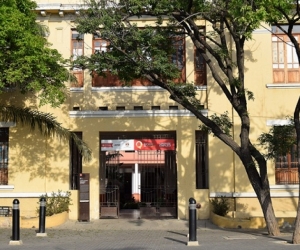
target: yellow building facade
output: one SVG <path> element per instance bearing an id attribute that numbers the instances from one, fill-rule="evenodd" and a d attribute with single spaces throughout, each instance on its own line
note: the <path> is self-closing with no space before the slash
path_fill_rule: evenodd
<path id="1" fill-rule="evenodd" d="M 0 206 L 11 206 L 14 198 L 19 199 L 21 215 L 30 217 L 35 214 L 39 198 L 42 194 L 63 191 L 71 191 L 72 204 L 69 215 L 70 219 L 79 220 L 83 203 L 88 203 L 89 219 L 96 220 L 107 214 L 121 216 L 123 212 L 135 203 L 150 209 L 157 217 L 170 216 L 182 219 L 188 218 L 189 197 L 193 197 L 203 206 L 198 212 L 198 219 L 209 219 L 211 209 L 209 199 L 224 196 L 231 198 L 231 209 L 237 218 L 262 217 L 262 212 L 254 192 L 250 184 L 243 166 L 237 156 L 224 144 L 215 137 L 201 133 L 199 129 L 200 122 L 188 111 L 170 99 L 167 91 L 155 86 L 134 86 L 130 87 L 112 86 L 95 84 L 89 72 L 73 72 L 81 74 L 79 78 L 82 83 L 78 86 L 66 81 L 67 91 L 66 103 L 55 109 L 45 105 L 39 110 L 52 113 L 63 126 L 78 133 L 92 150 L 92 160 L 89 162 L 81 161 L 71 143 L 53 138 L 45 138 L 29 129 L 18 124 L 1 123 L 1 127 L 7 127 L 9 131 L 9 148 L 7 172 L 7 179 L 0 184 Z M 262 26 L 253 33 L 253 39 L 246 43 L 245 79 L 247 88 L 254 93 L 255 100 L 248 103 L 251 120 L 251 139 L 256 140 L 260 134 L 269 130 L 272 125 L 285 124 L 287 116 L 292 115 L 299 95 L 300 81 L 295 77 L 277 78 L 278 71 L 286 66 L 275 62 L 278 43 L 269 31 L 270 27 Z M 91 55 L 96 46 L 92 36 L 85 34 L 81 41 L 82 45 L 75 45 L 71 35 L 77 30 L 74 21 L 79 13 L 81 1 L 72 0 L 38 0 L 37 22 L 49 28 L 48 40 L 66 59 L 75 54 Z M 276 217 L 294 217 L 296 212 L 298 188 L 290 161 L 281 166 L 269 160 L 268 171 Z M 198 84 L 198 93 L 205 115 L 222 114 L 227 111 L 234 125 L 233 136 L 239 142 L 239 119 L 217 85 L 213 80 L 207 68 L 205 83 Z M 184 47 L 185 79 L 190 82 L 195 81 L 195 69 L 193 44 L 189 39 L 185 39 Z M 3 99 L 7 98 L 7 103 L 19 105 L 21 102 L 30 107 L 37 107 L 37 99 L 21 96 L 12 98 L 3 94 Z M 89 195 L 83 198 L 80 193 L 80 173 L 89 174 Z M 200 25 L 209 30 L 209 26 L 200 21 Z M 117 210 L 106 209 L 117 206 Z M 289 72 L 284 72 L 279 75 L 285 74 L 289 77 Z M 164 205 L 169 208 L 164 210 Z"/>

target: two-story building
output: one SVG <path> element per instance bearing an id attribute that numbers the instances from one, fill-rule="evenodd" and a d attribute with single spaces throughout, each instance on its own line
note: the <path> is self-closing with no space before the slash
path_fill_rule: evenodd
<path id="1" fill-rule="evenodd" d="M 210 199 L 214 197 L 227 196 L 232 200 L 232 209 L 237 217 L 262 216 L 261 209 L 243 166 L 237 156 L 223 143 L 211 135 L 199 130 L 200 122 L 188 111 L 170 99 L 167 91 L 137 79 L 130 87 L 122 87 L 116 77 L 91 77 L 90 72 L 77 69 L 72 72 L 77 78 L 77 82 L 66 82 L 68 92 L 66 103 L 55 109 L 43 105 L 39 110 L 53 113 L 64 126 L 76 132 L 92 148 L 92 159 L 89 163 L 82 160 L 73 142 L 68 143 L 54 138 L 45 138 L 29 129 L 18 124 L 1 123 L 0 138 L 1 142 L 0 175 L 0 205 L 11 205 L 14 198 L 20 199 L 21 215 L 32 216 L 35 212 L 38 200 L 42 194 L 63 191 L 71 191 L 73 203 L 70 213 L 70 219 L 79 219 L 81 203 L 88 204 L 89 218 L 93 220 L 108 216 L 116 216 L 121 217 L 133 208 L 141 218 L 150 214 L 157 217 L 168 216 L 184 219 L 188 217 L 188 199 L 193 196 L 203 207 L 198 212 L 198 218 L 207 219 L 210 215 Z M 251 138 L 256 139 L 263 132 L 267 132 L 272 125 L 285 124 L 287 116 L 292 115 L 300 91 L 299 67 L 292 48 L 284 35 L 274 29 L 278 36 L 272 35 L 267 27 L 262 26 L 253 33 L 253 39 L 246 44 L 248 59 L 245 64 L 246 69 L 245 76 L 247 88 L 254 93 L 255 100 L 249 103 L 252 128 Z M 106 51 L 107 42 L 96 36 L 85 34 L 79 36 L 74 21 L 79 13 L 81 1 L 63 0 L 37 0 L 37 21 L 48 28 L 47 40 L 66 58 L 75 57 L 79 55 L 90 55 L 96 51 Z M 209 71 L 195 53 L 193 44 L 188 37 L 175 42 L 177 53 L 173 60 L 181 71 L 181 80 L 195 83 L 205 115 L 222 114 L 227 111 L 234 125 L 233 137 L 239 141 L 238 118 L 212 78 Z M 294 153 L 267 163 L 275 212 L 277 217 L 290 217 L 296 214 L 298 180 Z M 89 195 L 84 197 L 80 195 L 80 179 L 83 183 L 86 176 L 89 180 Z M 37 106 L 34 100 L 20 96 L 26 105 L 33 107 Z M 199 24 L 205 29 L 210 30 L 205 22 L 200 20 Z M 19 100 L 11 98 L 10 103 L 18 104 Z"/>

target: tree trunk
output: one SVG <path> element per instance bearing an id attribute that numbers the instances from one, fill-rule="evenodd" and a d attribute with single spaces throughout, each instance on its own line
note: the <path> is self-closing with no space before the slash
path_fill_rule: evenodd
<path id="1" fill-rule="evenodd" d="M 300 244 L 300 214 L 299 216 L 300 210 L 300 192 L 299 190 L 298 204 L 297 211 L 297 215 L 295 221 L 294 227 L 295 227 L 293 234 L 292 241 L 293 244 Z M 299 167 L 298 169 L 298 179 L 299 177 Z M 300 191 L 300 187 L 299 185 L 299 189 Z"/>
<path id="2" fill-rule="evenodd" d="M 261 205 L 266 223 L 268 230 L 269 234 L 272 236 L 276 236 L 280 235 L 280 231 L 275 215 L 270 194 L 270 190 L 263 190 L 263 188 L 260 192 L 260 195 L 258 195 L 258 199 Z"/>
<path id="3" fill-rule="evenodd" d="M 297 156 L 298 174 L 299 190 L 298 201 L 297 214 L 295 222 L 295 227 L 292 239 L 293 244 L 300 244 L 300 200 L 300 123 L 299 119 L 300 105 L 300 98 L 299 98 L 295 108 L 294 115 L 294 121 L 297 138 Z"/>
<path id="4" fill-rule="evenodd" d="M 263 157 L 259 157 L 254 154 L 256 159 L 259 166 L 257 169 L 253 161 L 252 157 L 246 153 L 242 155 L 241 159 L 245 167 L 248 177 L 253 188 L 257 196 L 257 198 L 261 206 L 262 210 L 265 220 L 269 235 L 274 236 L 280 236 L 280 231 L 275 215 L 272 203 L 270 192 L 270 187 L 268 178 L 267 171 L 266 163 Z M 260 173 L 258 173 L 258 169 L 259 169 Z"/>

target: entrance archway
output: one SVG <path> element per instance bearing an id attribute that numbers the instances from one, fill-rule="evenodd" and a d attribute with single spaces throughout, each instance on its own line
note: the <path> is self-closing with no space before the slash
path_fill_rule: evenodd
<path id="1" fill-rule="evenodd" d="M 116 133 L 112 134 L 100 133 L 101 142 L 100 151 L 100 218 L 125 216 L 146 217 L 159 217 L 164 216 L 177 217 L 177 173 L 175 143 L 175 137 L 173 133 L 162 134 L 144 133 L 132 133 L 124 134 Z"/>

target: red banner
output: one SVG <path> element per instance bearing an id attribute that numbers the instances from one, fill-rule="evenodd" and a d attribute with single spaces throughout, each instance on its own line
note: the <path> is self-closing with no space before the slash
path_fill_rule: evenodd
<path id="1" fill-rule="evenodd" d="M 175 150 L 175 143 L 173 139 L 135 139 L 134 142 L 134 150 Z"/>

